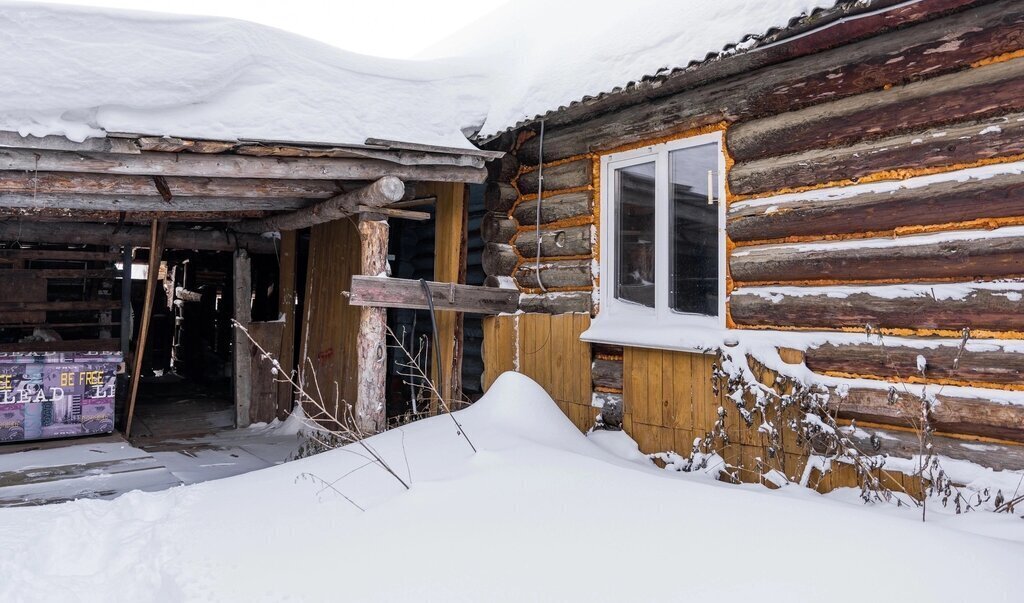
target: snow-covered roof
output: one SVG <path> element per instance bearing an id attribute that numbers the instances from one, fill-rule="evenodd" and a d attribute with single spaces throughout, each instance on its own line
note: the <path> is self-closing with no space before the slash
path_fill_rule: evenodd
<path id="1" fill-rule="evenodd" d="M 355 54 L 276 29 L 238 20 L 0 1 L 0 129 L 40 136 L 58 134 L 75 141 L 116 132 L 227 140 L 247 139 L 358 145 L 372 138 L 472 149 L 461 129 L 481 122 L 486 107 L 479 78 L 470 75 L 454 61 L 417 62 L 382 59 Z"/>
<path id="2" fill-rule="evenodd" d="M 680 68 L 730 49 L 743 50 L 757 36 L 786 27 L 795 19 L 838 4 L 836 0 L 633 0 L 627 3 L 614 0 L 514 0 L 426 51 L 429 57 L 461 56 L 477 60 L 481 73 L 488 74 L 487 94 L 491 105 L 479 135 L 485 137 L 580 100 L 616 90 L 644 78 Z"/>

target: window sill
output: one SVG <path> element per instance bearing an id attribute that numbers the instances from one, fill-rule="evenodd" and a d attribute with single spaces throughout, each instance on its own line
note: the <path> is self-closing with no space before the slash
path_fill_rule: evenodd
<path id="1" fill-rule="evenodd" d="M 718 324 L 719 319 L 715 317 L 679 317 L 678 321 L 656 321 L 653 317 L 627 316 L 609 316 L 603 313 L 594 318 L 589 329 L 581 334 L 581 340 L 585 342 L 695 353 L 716 354 L 730 338 L 730 330 Z"/>

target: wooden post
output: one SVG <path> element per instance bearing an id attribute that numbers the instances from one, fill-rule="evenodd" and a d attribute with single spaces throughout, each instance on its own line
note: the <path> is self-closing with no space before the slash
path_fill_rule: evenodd
<path id="1" fill-rule="evenodd" d="M 133 254 L 131 245 L 125 245 L 122 249 L 122 266 L 120 334 L 122 358 L 127 361 L 130 348 L 130 342 L 132 327 L 131 308 L 132 270 Z"/>
<path id="2" fill-rule="evenodd" d="M 429 191 L 437 197 L 435 220 L 435 253 L 434 278 L 435 282 L 464 283 L 466 272 L 466 227 L 468 212 L 465 185 L 460 183 L 449 184 L 435 183 Z M 463 314 L 456 312 L 437 312 L 438 341 L 435 350 L 440 355 L 443 374 L 437 375 L 436 365 L 431 363 L 432 378 L 438 390 L 450 405 L 461 398 L 461 373 Z M 431 399 L 431 415 L 438 412 L 438 400 Z"/>
<path id="3" fill-rule="evenodd" d="M 361 307 L 357 344 L 357 360 L 358 374 L 357 397 L 354 411 L 356 427 L 362 432 L 368 435 L 383 431 L 386 425 L 385 384 L 386 370 L 386 309 L 377 307 Z M 361 255 L 360 272 L 365 275 L 378 276 L 386 271 L 389 227 L 387 221 L 374 214 L 361 214 L 358 226 Z"/>
<path id="4" fill-rule="evenodd" d="M 236 417 L 235 423 L 237 428 L 247 427 L 250 423 L 251 386 L 251 343 L 246 333 L 236 327 L 233 331 L 233 374 Z M 234 255 L 233 267 L 234 281 L 233 285 L 234 311 L 234 320 L 246 329 L 251 321 L 251 260 L 245 249 L 238 249 Z"/>
<path id="5" fill-rule="evenodd" d="M 138 391 L 142 362 L 148 335 L 156 286 L 163 246 L 163 242 L 167 231 L 167 222 L 162 220 L 153 220 L 151 224 L 151 233 L 146 291 L 144 305 L 141 315 L 141 322 L 134 355 L 128 401 L 128 410 L 125 429 L 125 437 L 130 438 L 135 405 Z"/>
<path id="6" fill-rule="evenodd" d="M 296 257 L 297 237 L 295 231 L 285 231 L 281 233 L 279 263 L 279 312 L 283 316 L 285 324 L 279 362 L 282 370 L 290 374 L 293 369 L 294 359 L 296 300 Z M 289 414 L 292 408 L 293 396 L 292 386 L 288 383 L 278 383 L 277 417 L 282 419 Z"/>

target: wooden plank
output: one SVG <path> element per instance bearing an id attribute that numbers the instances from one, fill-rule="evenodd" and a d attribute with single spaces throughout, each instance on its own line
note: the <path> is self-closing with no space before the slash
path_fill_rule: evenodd
<path id="1" fill-rule="evenodd" d="M 0 301 L 0 311 L 89 311 L 114 310 L 120 308 L 120 300 L 86 300 L 82 301 L 57 301 L 35 302 L 7 301 Z"/>
<path id="2" fill-rule="evenodd" d="M 148 244 L 146 229 L 141 226 L 109 224 L 77 223 L 41 223 L 25 221 L 21 222 L 0 222 L 0 240 L 18 240 L 39 243 L 125 245 L 144 247 Z M 217 229 L 176 228 L 168 230 L 166 244 L 169 249 L 224 251 L 233 251 L 238 248 L 244 248 L 253 253 L 276 253 L 276 241 L 259 235 L 233 232 Z M 19 257 L 23 259 L 33 259 L 117 261 L 121 258 L 118 253 L 96 252 L 25 250 L 0 250 L 0 257 Z"/>
<path id="3" fill-rule="evenodd" d="M 0 192 L 0 208 L 23 208 L 33 210 L 67 210 L 89 212 L 160 212 L 172 215 L 181 212 L 201 212 L 230 214 L 234 212 L 245 212 L 269 210 L 278 211 L 294 210 L 307 207 L 312 203 L 308 200 L 299 198 L 265 197 L 175 197 L 168 202 L 158 195 L 119 195 L 97 194 L 89 195 L 58 193 L 40 191 L 36 193 L 16 193 Z"/>
<path id="4" fill-rule="evenodd" d="M 816 372 L 828 372 L 867 376 L 920 380 L 921 375 L 917 367 L 917 356 L 923 356 L 927 362 L 925 376 L 929 381 L 940 380 L 970 385 L 995 384 L 1019 386 L 1024 383 L 1024 354 L 988 344 L 968 345 L 962 351 L 956 341 L 947 340 L 941 345 L 920 348 L 888 344 L 884 346 L 868 343 L 838 345 L 829 343 L 806 351 L 806 363 L 808 368 Z M 941 342 L 933 340 L 925 343 L 937 344 Z"/>
<path id="5" fill-rule="evenodd" d="M 250 423 L 253 390 L 252 363 L 253 347 L 249 337 L 242 329 L 236 327 L 232 329 L 233 343 L 232 353 L 233 373 L 233 383 L 235 410 L 235 428 L 247 427 Z M 233 292 L 233 300 L 232 317 L 242 328 L 249 329 L 252 319 L 252 275 L 251 260 L 246 250 L 237 250 L 233 256 L 232 284 Z"/>
<path id="6" fill-rule="evenodd" d="M 5 343 L 0 343 L 0 352 L 62 352 L 95 351 L 120 351 L 120 339 L 86 339 L 84 340 L 72 340 Z"/>
<path id="7" fill-rule="evenodd" d="M 440 283 L 449 283 L 448 303 L 437 305 L 434 309 L 452 309 L 456 307 L 452 293 L 455 286 L 464 287 L 466 272 L 466 228 L 468 209 L 465 186 L 461 184 L 447 184 L 435 183 L 420 193 L 436 197 L 434 279 Z M 438 376 L 435 369 L 433 374 L 442 394 L 452 403 L 461 397 L 461 370 L 463 317 L 461 313 L 448 311 L 437 315 L 438 342 L 435 351 L 440 355 L 443 374 Z M 420 293 L 419 299 L 426 301 L 425 294 Z M 477 291 L 489 297 L 491 292 Z M 435 298 L 432 288 L 431 299 Z"/>
<path id="8" fill-rule="evenodd" d="M 119 260 L 119 254 L 111 252 L 66 250 L 48 250 L 17 248 L 0 249 L 0 258 L 9 258 L 21 260 L 61 260 L 84 261 L 106 261 L 113 262 Z M 16 240 L 32 240 L 19 238 Z M 28 226 L 27 224 L 17 226 Z"/>
<path id="9" fill-rule="evenodd" d="M 1014 217 L 1024 215 L 1024 174 L 1003 174 L 984 179 L 952 180 L 923 186 L 878 193 L 866 193 L 841 199 L 829 198 L 826 190 L 818 197 L 760 205 L 738 204 L 729 209 L 728 230 L 730 238 L 735 241 L 776 239 L 793 236 L 819 236 L 868 232 L 883 232 L 909 226 L 958 223 L 981 219 Z"/>
<path id="10" fill-rule="evenodd" d="M 143 175 L 115 175 L 63 172 L 33 172 L 6 172 L 0 178 L 0 193 L 13 193 L 34 194 L 42 192 L 54 194 L 79 195 L 108 195 L 112 196 L 137 195 L 148 196 L 159 195 L 152 177 Z M 174 200 L 184 197 L 201 197 L 323 199 L 335 196 L 341 191 L 337 183 L 333 181 L 191 177 L 177 177 L 169 176 L 163 178 Z"/>
<path id="11" fill-rule="evenodd" d="M 250 345 L 248 360 L 250 364 L 248 372 L 251 382 L 248 388 L 250 397 L 249 412 L 249 423 L 272 421 L 279 416 L 278 401 L 278 378 L 272 371 L 271 362 L 258 352 L 256 346 Z M 280 357 L 286 331 L 284 322 L 264 322 L 250 322 L 248 326 L 249 332 L 255 342 L 275 359 Z"/>
<path id="12" fill-rule="evenodd" d="M 742 70 L 727 77 L 715 77 L 716 68 L 695 68 L 690 85 L 665 89 L 662 97 L 649 98 L 660 93 L 646 89 L 626 107 L 593 112 L 585 120 L 558 127 L 558 113 L 548 118 L 544 146 L 545 162 L 649 140 L 654 135 L 679 132 L 726 120 L 731 122 L 770 115 L 964 69 L 975 62 L 1021 49 L 1022 43 L 1017 34 L 1024 23 L 1024 8 L 1013 0 L 1005 0 L 869 38 L 873 30 L 862 31 L 841 43 L 831 38 L 831 32 L 822 32 L 817 47 L 808 54 L 768 69 Z M 534 137 L 522 143 L 516 154 L 524 165 L 537 165 L 539 138 Z M 931 6 L 910 8 L 930 13 Z"/>
<path id="13" fill-rule="evenodd" d="M 728 147 L 733 160 L 740 162 L 857 142 L 865 138 L 930 127 L 950 122 L 984 118 L 1013 111 L 1024 110 L 1024 59 L 1016 59 L 855 96 L 736 125 L 727 132 Z"/>
<path id="14" fill-rule="evenodd" d="M 61 269 L 27 268 L 25 269 L 18 269 L 0 270 L 0 276 L 33 276 L 43 279 L 114 279 L 122 277 L 121 271 L 113 269 L 97 269 L 75 268 Z"/>
<path id="15" fill-rule="evenodd" d="M 436 282 L 428 282 L 435 310 L 440 311 L 486 314 L 511 313 L 518 309 L 519 292 L 514 290 Z M 424 309 L 429 308 L 420 281 L 387 277 L 354 275 L 349 290 L 349 303 L 358 306 L 373 306 L 393 308 Z"/>
<path id="16" fill-rule="evenodd" d="M 935 240 L 934 235 L 921 235 L 901 238 L 891 242 L 876 239 L 867 242 L 875 245 L 855 246 L 840 243 L 767 245 L 745 248 L 732 254 L 730 261 L 730 274 L 736 282 L 773 282 L 820 280 L 860 281 L 890 279 L 908 280 L 961 278 L 967 280 L 989 277 L 1007 277 L 1024 275 L 1024 236 L 1014 228 L 992 230 L 972 239 L 956 240 Z"/>
<path id="17" fill-rule="evenodd" d="M 132 361 L 133 365 L 130 380 L 125 428 L 125 437 L 130 438 L 135 407 L 141 375 L 142 364 L 147 342 L 153 309 L 160 262 L 163 251 L 163 243 L 167 230 L 167 223 L 162 221 L 154 220 L 151 225 L 151 230 L 146 288 L 141 320 Z"/>
<path id="18" fill-rule="evenodd" d="M 46 303 L 47 297 L 47 281 L 30 272 L 21 272 L 17 269 L 0 271 L 0 291 L 3 291 L 3 301 L 0 301 L 0 309 L 6 303 Z M 38 324 L 46 321 L 46 315 L 44 310 L 38 309 L 13 310 L 8 308 L 3 313 L 4 322 Z"/>
<path id="19" fill-rule="evenodd" d="M 975 330 L 1010 331 L 1024 331 L 1024 315 L 1021 311 L 1020 302 L 1009 299 L 1019 294 L 1015 289 L 979 289 L 965 292 L 963 299 L 934 299 L 923 290 L 919 296 L 894 298 L 883 294 L 872 294 L 873 288 L 869 286 L 859 291 L 842 292 L 843 297 L 828 294 L 827 290 L 806 295 L 792 295 L 782 292 L 769 298 L 759 294 L 770 289 L 736 289 L 730 296 L 730 315 L 738 326 L 760 326 L 795 327 L 825 329 L 854 328 L 863 329 L 867 324 L 877 328 L 959 331 L 965 327 Z"/>
<path id="20" fill-rule="evenodd" d="M 688 354 L 674 351 L 671 355 L 671 369 L 673 373 L 673 387 L 669 404 L 666 410 L 666 425 L 675 428 L 685 430 L 690 434 L 690 438 L 692 442 L 692 432 L 694 428 L 694 383 L 692 365 Z M 689 452 L 689 448 L 685 448 L 681 453 Z"/>
<path id="21" fill-rule="evenodd" d="M 279 263 L 279 314 L 283 317 L 284 329 L 279 360 L 281 368 L 287 374 L 291 374 L 295 369 L 295 345 L 297 297 L 297 234 L 293 231 L 281 232 Z M 292 411 L 294 394 L 291 383 L 277 383 L 277 404 L 276 413 L 277 417 L 283 419 Z"/>
<path id="22" fill-rule="evenodd" d="M 412 220 L 415 221 L 426 221 L 430 220 L 432 216 L 429 212 L 415 211 L 386 207 L 375 207 L 364 205 L 360 205 L 355 208 L 355 213 L 359 214 L 368 213 L 385 216 L 391 218 Z"/>
<path id="23" fill-rule="evenodd" d="M 27 329 L 42 328 L 58 330 L 63 329 L 94 328 L 103 328 L 115 326 L 119 326 L 121 322 L 105 321 L 93 321 L 91 322 L 53 322 L 31 323 L 0 323 L 0 329 Z"/>
<path id="24" fill-rule="evenodd" d="M 388 149 L 410 150 L 430 153 L 453 154 L 480 157 L 490 160 L 502 158 L 505 154 L 504 152 L 479 149 L 474 148 L 452 147 L 441 146 L 374 138 L 368 138 L 365 142 L 366 145 L 379 146 Z"/>
<path id="25" fill-rule="evenodd" d="M 23 148 L 45 150 L 87 151 L 111 153 L 139 154 L 140 148 L 132 141 L 124 138 L 108 137 L 98 137 L 88 138 L 80 142 L 74 142 L 64 136 L 54 135 L 38 137 L 30 135 L 24 136 L 17 132 L 11 131 L 0 131 L 0 147 L 7 148 Z"/>
<path id="26" fill-rule="evenodd" d="M 665 353 L 661 350 L 646 350 L 647 378 L 646 415 L 650 424 L 663 426 L 664 405 L 663 400 L 663 357 Z"/>
<path id="27" fill-rule="evenodd" d="M 827 183 L 852 181 L 876 173 L 903 170 L 919 170 L 974 163 L 979 161 L 1024 154 L 1024 113 L 1015 113 L 996 118 L 944 126 L 872 140 L 867 140 L 839 148 L 818 149 L 781 157 L 767 158 L 735 164 L 728 174 L 730 191 L 736 195 L 751 195 L 791 188 L 820 185 Z"/>

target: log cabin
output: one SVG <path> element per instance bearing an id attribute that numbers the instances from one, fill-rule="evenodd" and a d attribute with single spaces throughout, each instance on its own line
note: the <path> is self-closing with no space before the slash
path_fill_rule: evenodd
<path id="1" fill-rule="evenodd" d="M 520 314 L 484 319 L 485 386 L 506 369 L 525 373 L 543 385 L 578 428 L 588 430 L 605 408 L 648 455 L 673 451 L 686 455 L 716 427 L 727 435 L 711 444 L 736 481 L 768 483 L 764 474 L 774 468 L 797 482 L 807 465 L 807 443 L 785 435 L 781 445 L 741 419 L 750 396 L 734 400 L 715 378 L 726 367 L 780 390 L 797 382 L 826 388 L 839 423 L 869 450 L 902 458 L 919 452 L 913 419 L 893 405 L 893 395 L 929 398 L 933 449 L 940 455 L 996 469 L 1024 469 L 1024 305 L 1024 196 L 1024 105 L 1024 4 L 1012 1 L 930 0 L 914 2 L 868 1 L 830 3 L 777 27 L 698 49 L 693 58 L 659 55 L 659 42 L 650 43 L 646 67 L 617 81 L 581 88 L 551 104 L 520 102 L 520 113 L 500 113 L 475 138 L 483 148 L 507 153 L 493 162 L 486 185 L 483 264 L 488 284 L 520 291 Z M 556 31 L 526 35 L 506 14 L 501 37 L 497 21 L 476 26 L 498 46 L 529 35 L 536 55 L 557 55 Z M 821 490 L 857 485 L 854 473 L 837 468 L 814 484 Z M 606 28 L 582 26 L 580 39 L 617 49 Z M 630 18 L 616 24 L 629 39 Z M 685 24 L 677 23 L 678 37 L 692 35 Z"/>

